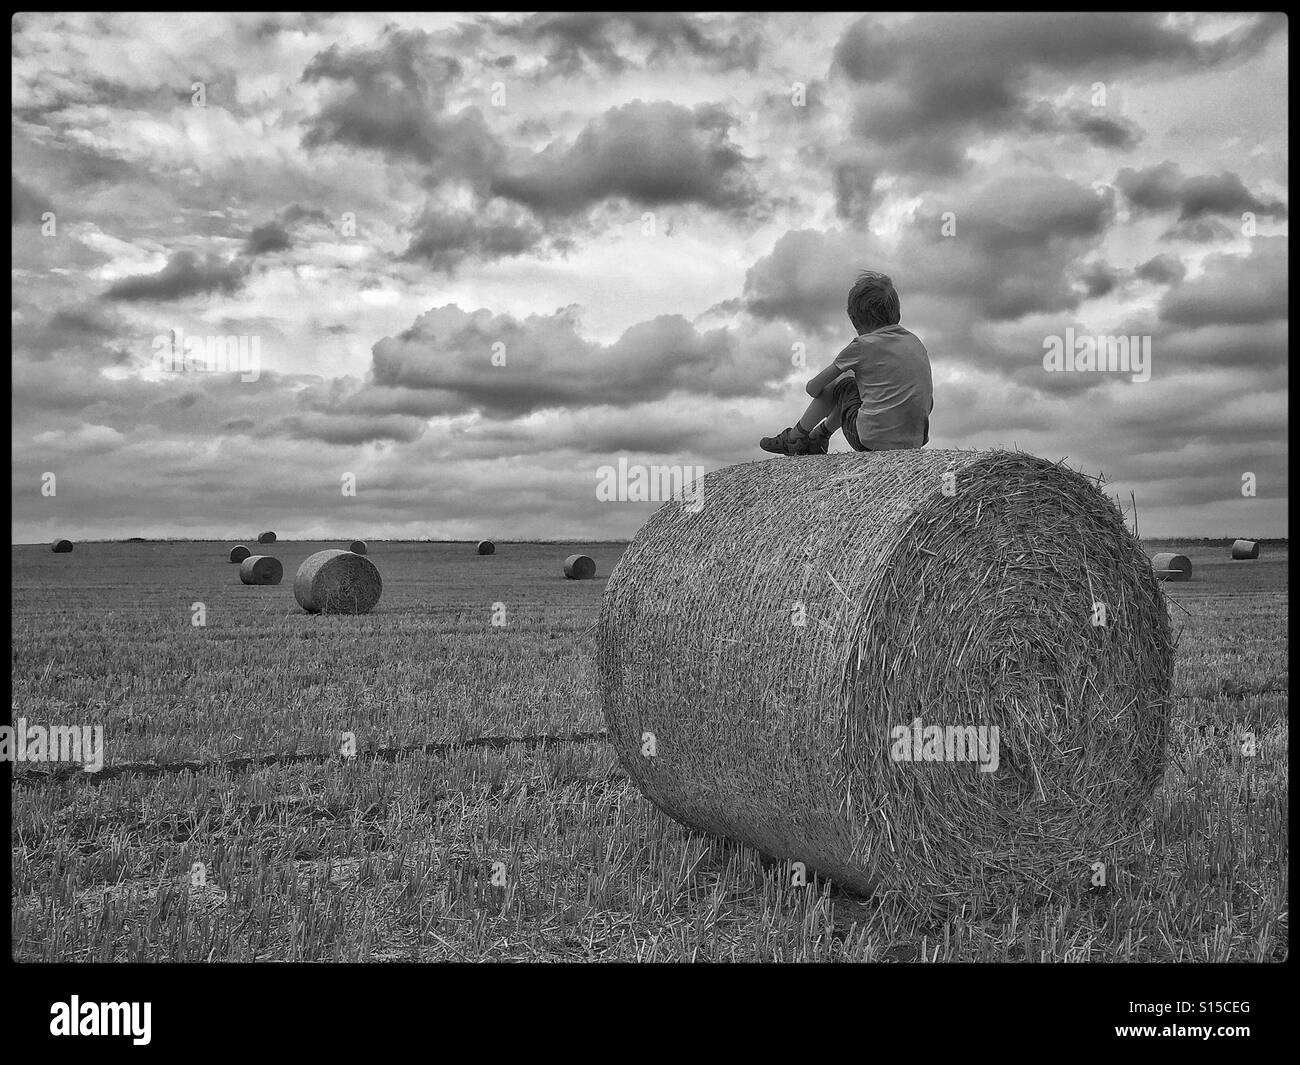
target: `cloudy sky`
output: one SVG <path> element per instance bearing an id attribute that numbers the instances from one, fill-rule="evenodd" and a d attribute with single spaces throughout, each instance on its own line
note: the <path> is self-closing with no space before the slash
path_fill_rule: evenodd
<path id="1" fill-rule="evenodd" d="M 146 536 L 243 537 L 269 526 L 285 537 L 607 538 L 631 536 L 654 505 L 600 501 L 597 471 L 609 463 L 714 467 L 763 457 L 756 440 L 793 422 L 807 400 L 801 386 L 851 338 L 844 298 L 859 268 L 883 269 L 896 280 L 905 323 L 928 345 L 936 382 L 931 447 L 1019 447 L 1109 477 L 1113 494 L 1136 495 L 1144 535 L 1287 535 L 1287 25 L 1281 16 L 1100 14 L 194 15 L 20 15 L 13 21 L 12 376 L 13 540 Z M 1149 337 L 1150 376 L 1044 369 L 1048 337 Z M 183 338 L 243 337 L 247 373 L 168 357 L 173 329 Z M 1242 498 L 1245 473 L 1257 477 L 1257 496 Z"/>

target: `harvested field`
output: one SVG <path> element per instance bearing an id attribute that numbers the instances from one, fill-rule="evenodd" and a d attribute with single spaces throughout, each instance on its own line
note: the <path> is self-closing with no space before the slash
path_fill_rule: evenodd
<path id="1" fill-rule="evenodd" d="M 487 568 L 460 544 L 386 544 L 383 601 L 364 617 L 313 616 L 300 611 L 288 585 L 252 589 L 231 581 L 221 544 L 99 544 L 75 572 L 41 545 L 13 548 L 13 708 L 33 724 L 78 720 L 105 726 L 106 768 L 98 775 L 18 763 L 13 772 L 11 951 L 18 961 L 55 960 L 330 960 L 921 960 L 1250 961 L 1280 961 L 1288 951 L 1286 547 L 1267 546 L 1258 564 L 1241 567 L 1219 543 L 1142 545 L 1188 554 L 1198 580 L 1164 587 L 1178 641 L 1167 764 L 1140 835 L 1140 861 L 1110 864 L 1107 891 L 1080 888 L 1047 907 L 1020 912 L 1014 923 L 959 914 L 927 928 L 810 874 L 806 888 L 793 886 L 790 868 L 742 845 L 691 831 L 661 813 L 624 774 L 604 733 L 596 676 L 596 623 L 606 580 L 557 580 L 555 558 L 583 550 L 610 574 L 622 545 L 518 545 Z M 279 555 L 290 572 L 327 543 L 286 543 Z M 193 600 L 207 603 L 206 627 L 191 624 Z M 339 756 L 344 734 L 355 737 L 357 758 Z M 195 862 L 207 871 L 203 888 L 190 881 Z M 1242 756 L 1244 735 L 1254 737 L 1254 755 Z M 498 602 L 507 624 L 492 624 Z"/>

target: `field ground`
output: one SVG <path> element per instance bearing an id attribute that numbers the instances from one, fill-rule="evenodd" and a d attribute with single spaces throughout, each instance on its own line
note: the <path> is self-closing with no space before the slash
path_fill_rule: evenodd
<path id="1" fill-rule="evenodd" d="M 285 542 L 268 549 L 284 562 L 286 582 L 271 588 L 242 587 L 221 543 L 81 544 L 68 556 L 38 545 L 12 548 L 13 716 L 34 724 L 103 724 L 107 754 L 102 773 L 15 764 L 12 823 L 12 955 L 18 960 L 870 960 L 1281 961 L 1288 953 L 1287 548 L 1268 544 L 1258 562 L 1231 562 L 1223 545 L 1147 544 L 1191 553 L 1194 581 L 1166 586 L 1179 639 L 1169 770 L 1157 794 L 1141 867 L 1113 869 L 1109 886 L 995 924 L 955 918 L 939 927 L 911 929 L 885 910 L 816 881 L 802 889 L 749 849 L 689 832 L 656 811 L 626 779 L 604 740 L 593 658 L 598 600 L 621 545 L 499 544 L 496 556 L 478 557 L 470 544 L 371 543 L 386 586 L 377 611 L 363 618 L 309 617 L 293 601 L 291 576 L 308 553 L 332 545 Z M 579 548 L 597 560 L 598 580 L 572 583 L 561 576 L 562 558 Z M 355 734 L 358 757 L 338 756 L 343 734 Z M 1244 732 L 1256 736 L 1254 757 L 1241 753 Z M 204 604 L 206 625 L 193 626 L 193 604 Z"/>

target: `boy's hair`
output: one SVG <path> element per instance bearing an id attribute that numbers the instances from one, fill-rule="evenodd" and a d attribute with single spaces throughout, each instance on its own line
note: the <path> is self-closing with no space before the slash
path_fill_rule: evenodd
<path id="1" fill-rule="evenodd" d="M 889 276 L 873 271 L 863 271 L 859 275 L 848 296 L 847 309 L 851 322 L 860 334 L 889 325 L 897 324 L 900 320 L 900 301 Z"/>

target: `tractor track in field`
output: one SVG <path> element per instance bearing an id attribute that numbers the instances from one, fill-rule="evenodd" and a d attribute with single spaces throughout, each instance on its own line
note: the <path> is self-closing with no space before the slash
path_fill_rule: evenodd
<path id="1" fill-rule="evenodd" d="M 606 739 L 606 731 L 565 734 L 538 734 L 518 736 L 485 736 L 462 740 L 379 748 L 362 751 L 346 758 L 336 752 L 319 753 L 253 755 L 207 761 L 133 762 L 107 765 L 98 771 L 88 772 L 79 764 L 62 764 L 53 769 L 14 771 L 13 784 L 34 787 L 80 778 L 95 784 L 126 775 L 153 777 L 177 774 L 227 771 L 236 772 L 251 768 L 306 763 L 377 761 L 394 761 L 403 756 L 422 754 L 438 754 L 474 748 L 502 749 L 515 745 L 536 748 L 557 744 L 594 742 Z"/>

